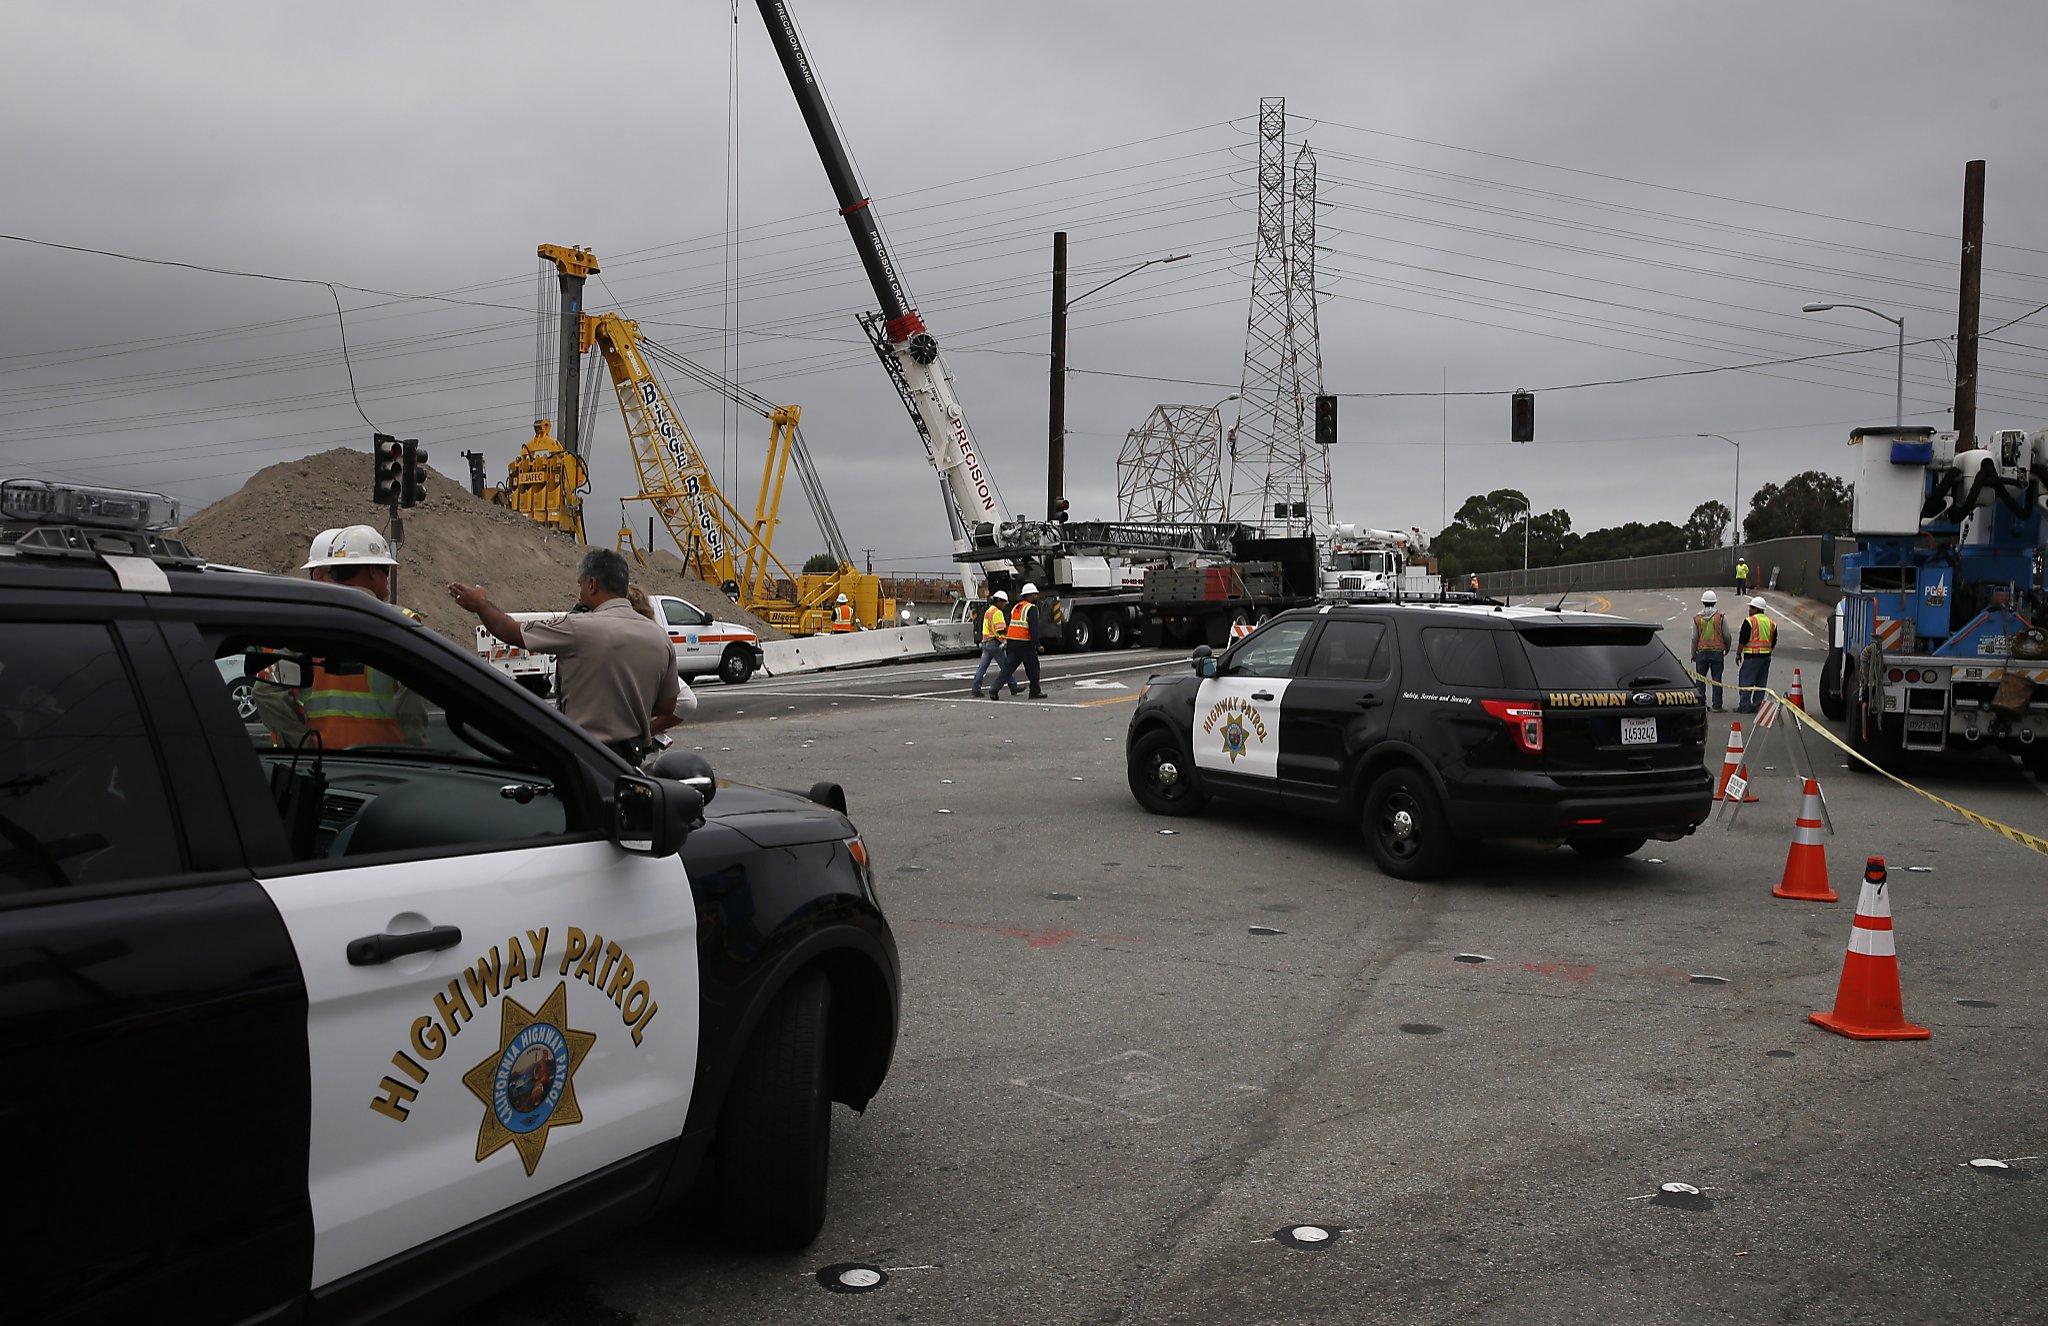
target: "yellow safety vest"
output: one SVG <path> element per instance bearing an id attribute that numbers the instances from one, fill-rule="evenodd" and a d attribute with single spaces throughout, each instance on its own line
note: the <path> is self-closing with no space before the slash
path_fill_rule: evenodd
<path id="1" fill-rule="evenodd" d="M 995 639 L 1003 634 L 1006 624 L 1006 615 L 999 605 L 992 603 L 986 609 L 982 618 L 981 633 L 983 639 Z"/>
<path id="2" fill-rule="evenodd" d="M 1750 617 L 1751 630 L 1749 640 L 1742 651 L 1745 655 L 1766 655 L 1773 652 L 1777 630 L 1775 622 L 1759 610 Z"/>
<path id="3" fill-rule="evenodd" d="M 1725 632 L 1726 624 L 1722 614 L 1716 613 L 1698 614 L 1695 619 L 1698 636 L 1697 651 L 1711 650 L 1725 652 L 1727 645 Z"/>
<path id="4" fill-rule="evenodd" d="M 1749 577 L 1750 573 L 1750 568 L 1746 561 L 1742 561 L 1737 564 L 1735 573 L 1738 578 L 1746 581 Z"/>
<path id="5" fill-rule="evenodd" d="M 1009 618 L 1005 631 L 1006 638 L 1012 641 L 1030 641 L 1032 637 L 1030 617 L 1035 605 L 1028 601 L 1022 601 L 1015 606 Z"/>

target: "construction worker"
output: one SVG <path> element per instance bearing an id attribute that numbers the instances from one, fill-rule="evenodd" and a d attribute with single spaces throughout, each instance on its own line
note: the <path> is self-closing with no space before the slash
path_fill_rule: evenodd
<path id="1" fill-rule="evenodd" d="M 1712 679 L 1711 711 L 1722 712 L 1724 663 L 1728 642 L 1728 631 L 1724 615 L 1717 609 L 1717 593 L 1709 588 L 1701 596 L 1701 611 L 1693 616 L 1691 653 L 1694 673 Z M 1707 699 L 1707 683 L 1696 679 L 1695 683 L 1704 704 Z"/>
<path id="2" fill-rule="evenodd" d="M 315 657 L 311 676 L 299 687 L 286 687 L 267 674 L 257 678 L 253 688 L 259 715 L 284 746 L 297 746 L 314 733 L 322 750 L 338 750 L 355 746 L 424 744 L 429 720 L 424 702 L 389 675 L 350 660 Z M 308 560 L 302 567 L 314 581 L 351 586 L 382 602 L 388 597 L 394 560 L 388 542 L 371 526 L 357 525 L 322 531 L 311 543 Z M 404 615 L 417 622 L 420 615 L 402 607 Z"/>
<path id="3" fill-rule="evenodd" d="M 1002 690 L 1007 684 L 1015 694 L 1014 676 L 1021 663 L 1030 682 L 1029 698 L 1045 698 L 1041 686 L 1038 658 L 1043 651 L 1037 585 L 1028 582 L 1019 589 L 1019 600 L 1010 613 L 1005 628 L 1004 664 L 988 694 L 990 700 L 1000 699 Z"/>
<path id="4" fill-rule="evenodd" d="M 1469 577 L 1469 590 L 1475 595 L 1481 592 L 1480 580 L 1477 573 L 1472 573 Z"/>
<path id="5" fill-rule="evenodd" d="M 577 569 L 578 604 L 587 611 L 521 624 L 491 602 L 482 586 L 451 583 L 447 591 L 463 609 L 474 613 L 489 632 L 504 643 L 557 657 L 557 707 L 570 719 L 635 766 L 655 747 L 654 735 L 675 724 L 680 685 L 675 649 L 665 629 L 631 607 L 629 565 L 617 551 L 599 548 L 587 551 Z"/>
<path id="6" fill-rule="evenodd" d="M 989 603 L 980 619 L 980 656 L 972 684 L 971 694 L 975 699 L 983 696 L 982 684 L 984 677 L 1002 653 L 1007 625 L 1007 606 L 1009 599 L 1007 592 L 999 589 L 993 592 Z M 1013 695 L 1020 689 L 1013 684 Z"/>
<path id="7" fill-rule="evenodd" d="M 832 633 L 850 633 L 856 629 L 854 611 L 846 594 L 841 593 L 837 597 L 830 629 Z"/>
<path id="8" fill-rule="evenodd" d="M 1768 602 L 1760 595 L 1749 599 L 1749 613 L 1742 626 L 1739 640 L 1741 693 L 1737 713 L 1754 713 L 1758 710 L 1768 679 L 1769 664 L 1777 635 L 1777 625 L 1767 614 Z"/>
<path id="9" fill-rule="evenodd" d="M 1740 557 L 1737 562 L 1735 569 L 1736 586 L 1739 593 L 1748 593 L 1750 588 L 1751 569 L 1745 557 Z"/>

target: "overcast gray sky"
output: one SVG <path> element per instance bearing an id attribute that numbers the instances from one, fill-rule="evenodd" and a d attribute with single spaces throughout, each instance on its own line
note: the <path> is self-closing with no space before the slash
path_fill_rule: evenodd
<path id="1" fill-rule="evenodd" d="M 1322 179 L 1321 340 L 1325 388 L 1345 396 L 1333 466 L 1339 519 L 1434 530 L 1468 493 L 1513 484 L 1588 529 L 1629 519 L 1681 521 L 1699 501 L 1733 495 L 1735 450 L 1698 432 L 1739 438 L 1744 490 L 1812 467 L 1847 474 L 1846 430 L 1892 420 L 1894 329 L 1866 313 L 1799 314 L 1809 298 L 1859 302 L 1905 317 L 1908 341 L 1954 335 L 1963 163 L 1988 160 L 1984 329 L 2048 303 L 2048 168 L 2038 87 L 2048 8 L 2038 3 L 1218 3 L 1201 0 L 919 6 L 790 0 L 854 156 L 1007 500 L 1026 513 L 1044 505 L 1050 234 L 1067 230 L 1075 294 L 1153 256 L 1184 252 L 1072 310 L 1068 487 L 1077 517 L 1114 514 L 1117 450 L 1157 402 L 1211 404 L 1240 383 L 1250 277 L 1258 99 L 1285 96 L 1291 141 L 1315 147 Z M 604 264 L 589 305 L 620 308 L 657 341 L 804 410 L 805 430 L 848 540 L 883 569 L 943 569 L 949 547 L 937 491 L 912 428 L 853 319 L 873 302 L 753 3 L 205 5 L 15 1 L 0 54 L 0 231 L 37 240 L 457 301 L 402 300 L 341 289 L 360 410 L 384 430 L 423 439 L 446 474 L 479 448 L 495 481 L 531 429 L 537 243 L 587 244 Z M 269 463 L 339 444 L 366 446 L 327 289 L 152 266 L 0 240 L 0 471 L 166 489 L 196 509 Z M 2048 312 L 1984 345 L 1979 430 L 2048 423 Z M 734 501 L 750 511 L 767 426 L 671 379 L 675 400 Z M 609 390 L 599 412 L 590 526 L 601 542 L 633 480 Z M 1907 421 L 1943 423 L 1953 370 L 1939 344 L 1908 348 Z M 1866 347 L 1851 359 L 1570 390 L 1555 387 Z M 1537 443 L 1509 445 L 1504 396 L 1435 396 L 1537 388 Z M 793 562 L 821 545 L 793 494 L 779 551 Z"/>

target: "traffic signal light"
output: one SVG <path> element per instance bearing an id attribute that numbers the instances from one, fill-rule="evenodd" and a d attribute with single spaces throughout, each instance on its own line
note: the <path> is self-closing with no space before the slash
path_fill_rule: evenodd
<path id="1" fill-rule="evenodd" d="M 1534 394 L 1524 389 L 1513 392 L 1511 399 L 1511 442 L 1524 443 L 1533 441 L 1534 425 Z"/>
<path id="2" fill-rule="evenodd" d="M 1337 425 L 1337 398 L 1332 395 L 1318 395 L 1315 399 L 1315 440 L 1318 445 L 1329 446 L 1335 444 Z"/>
<path id="3" fill-rule="evenodd" d="M 425 477 L 428 452 L 419 445 L 418 441 L 409 439 L 402 442 L 402 472 L 400 490 L 400 504 L 406 508 L 416 505 L 425 497 Z"/>
<path id="4" fill-rule="evenodd" d="M 392 436 L 380 433 L 373 436 L 373 500 L 380 505 L 392 506 L 400 502 L 404 449 L 401 443 Z"/>
<path id="5" fill-rule="evenodd" d="M 1053 517 L 1056 522 L 1065 523 L 1070 520 L 1070 501 L 1064 497 L 1060 497 L 1055 500 L 1054 505 Z"/>

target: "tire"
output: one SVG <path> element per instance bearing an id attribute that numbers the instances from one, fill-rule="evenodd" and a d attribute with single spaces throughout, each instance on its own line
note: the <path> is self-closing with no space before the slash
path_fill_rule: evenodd
<path id="1" fill-rule="evenodd" d="M 754 663 L 750 654 L 745 650 L 736 646 L 727 648 L 721 659 L 717 674 L 722 684 L 737 686 L 746 683 L 754 673 Z"/>
<path id="2" fill-rule="evenodd" d="M 1830 648 L 1822 670 L 1818 690 L 1818 703 L 1824 716 L 1835 721 L 1841 721 L 1846 717 L 1847 703 L 1844 688 L 1845 655 L 1841 648 Z"/>
<path id="3" fill-rule="evenodd" d="M 1567 844 L 1576 852 L 1590 859 L 1603 860 L 1624 858 L 1643 847 L 1647 841 L 1646 837 L 1608 835 L 1567 838 Z"/>
<path id="4" fill-rule="evenodd" d="M 1191 760 L 1172 733 L 1155 728 L 1137 739 L 1127 752 L 1127 780 L 1133 797 L 1143 809 L 1153 814 L 1171 817 L 1186 817 L 1200 814 L 1209 798 L 1201 789 Z"/>
<path id="5" fill-rule="evenodd" d="M 1118 610 L 1112 609 L 1100 613 L 1096 620 L 1100 648 L 1106 652 L 1122 648 L 1129 642 L 1130 634 L 1127 630 L 1123 614 Z"/>
<path id="6" fill-rule="evenodd" d="M 253 688 L 253 681 L 248 676 L 235 679 L 228 683 L 229 694 L 239 720 L 245 724 L 258 721 L 259 714 Z"/>
<path id="7" fill-rule="evenodd" d="M 1382 774 L 1371 784 L 1364 802 L 1363 827 L 1367 843 L 1378 868 L 1386 875 L 1402 880 L 1424 880 L 1442 875 L 1453 857 L 1450 826 L 1440 798 L 1425 773 L 1412 766 L 1401 766 Z"/>
<path id="8" fill-rule="evenodd" d="M 1852 751 L 1872 761 L 1867 765 L 1862 759 L 1853 759 L 1848 762 L 1852 771 L 1866 774 L 1874 772 L 1872 765 L 1882 763 L 1876 743 L 1872 741 L 1869 730 L 1871 721 L 1865 696 L 1859 687 L 1853 699 L 1845 698 L 1846 720 L 1846 742 Z"/>
<path id="9" fill-rule="evenodd" d="M 1066 646 L 1069 651 L 1077 653 L 1088 653 L 1096 647 L 1095 619 L 1091 613 L 1077 612 L 1066 621 L 1064 636 Z"/>
<path id="10" fill-rule="evenodd" d="M 2021 748 L 2020 759 L 2025 768 L 2038 779 L 2048 784 L 2048 746 L 2038 740 Z"/>
<path id="11" fill-rule="evenodd" d="M 799 975 L 775 997 L 745 1049 L 722 1108 L 718 1127 L 710 1213 L 715 1226 L 742 1245 L 763 1250 L 797 1250 L 812 1243 L 826 1215 L 830 1143 L 831 1103 L 826 1067 L 831 989 L 822 972 Z"/>

